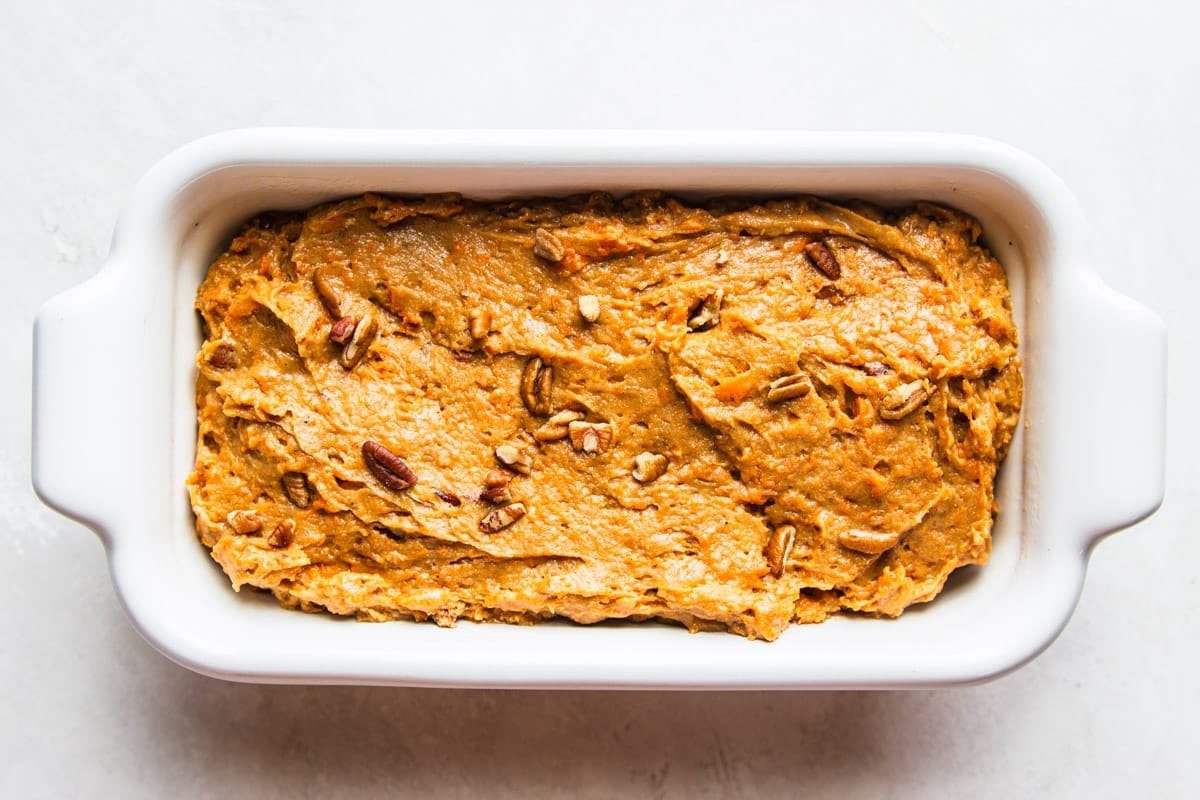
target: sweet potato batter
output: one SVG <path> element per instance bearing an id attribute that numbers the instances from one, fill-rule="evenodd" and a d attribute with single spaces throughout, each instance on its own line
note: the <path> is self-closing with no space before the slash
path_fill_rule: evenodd
<path id="1" fill-rule="evenodd" d="M 606 195 L 484 204 L 446 195 L 403 200 L 370 195 L 320 207 L 304 215 L 269 214 L 252 221 L 213 264 L 197 295 L 205 339 L 198 361 L 199 448 L 189 486 L 200 538 L 234 583 L 270 590 L 284 606 L 380 619 L 528 621 L 558 616 L 581 622 L 655 618 L 774 640 L 792 621 L 815 622 L 843 609 L 890 616 L 936 595 L 954 568 L 986 561 L 994 512 L 993 481 L 1018 419 L 1023 386 L 1004 271 L 978 242 L 979 225 L 961 213 L 925 204 L 894 213 L 806 197 L 761 203 L 726 199 L 695 207 L 656 193 L 638 193 L 618 202 Z"/>

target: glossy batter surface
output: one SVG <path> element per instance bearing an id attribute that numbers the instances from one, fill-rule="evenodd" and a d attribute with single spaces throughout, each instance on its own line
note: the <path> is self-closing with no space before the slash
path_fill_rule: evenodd
<path id="1" fill-rule="evenodd" d="M 844 609 L 891 616 L 936 594 L 954 568 L 986 561 L 994 512 L 993 481 L 1018 419 L 1022 385 L 1008 290 L 1000 264 L 978 244 L 979 226 L 966 215 L 927 204 L 892 213 L 804 198 L 761 203 L 731 200 L 692 206 L 652 192 L 616 201 L 606 195 L 484 204 L 449 196 L 397 199 L 369 195 L 293 215 L 265 215 L 251 222 L 212 266 L 196 298 L 206 337 L 197 362 L 198 448 L 189 487 L 200 537 L 234 584 L 271 590 L 284 606 L 378 619 L 528 621 L 560 615 L 579 622 L 656 618 L 773 640 L 793 621 L 813 622 Z"/>

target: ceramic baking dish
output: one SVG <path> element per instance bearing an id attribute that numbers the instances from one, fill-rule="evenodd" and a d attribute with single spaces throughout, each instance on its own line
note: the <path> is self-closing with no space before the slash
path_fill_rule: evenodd
<path id="1" fill-rule="evenodd" d="M 121 218 L 108 261 L 96 277 L 44 304 L 35 324 L 33 481 L 44 502 L 95 530 L 107 548 L 114 583 L 136 627 L 153 645 L 178 662 L 210 675 L 246 681 L 476 686 L 726 688 L 872 688 L 941 685 L 979 681 L 1018 667 L 1046 647 L 1066 623 L 1080 593 L 1090 547 L 1103 535 L 1136 522 L 1156 510 L 1163 496 L 1165 329 L 1154 313 L 1106 288 L 1090 269 L 1089 240 L 1075 199 L 1046 167 L 1012 148 L 983 139 L 931 134 L 580 132 L 436 132 L 264 129 L 224 133 L 197 141 L 166 157 L 139 182 Z M 658 188 L 687 195 L 811 193 L 865 198 L 888 204 L 923 198 L 960 207 L 981 219 L 988 243 L 1008 270 L 1023 347 L 1027 391 L 1021 428 L 1000 476 L 994 550 L 989 565 L 957 572 L 941 597 L 894 620 L 840 617 L 816 626 L 795 626 L 771 644 L 657 624 L 542 625 L 461 624 L 452 630 L 412 623 L 368 624 L 285 611 L 255 592 L 236 594 L 196 539 L 184 485 L 194 455 L 194 355 L 201 340 L 192 297 L 204 270 L 242 220 L 264 209 L 296 209 L 368 190 L 396 193 L 456 191 L 479 198 Z"/>

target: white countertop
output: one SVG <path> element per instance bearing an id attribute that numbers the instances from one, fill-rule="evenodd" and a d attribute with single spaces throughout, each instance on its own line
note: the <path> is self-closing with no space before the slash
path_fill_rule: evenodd
<path id="1" fill-rule="evenodd" d="M 1200 179 L 1200 53 L 1194 42 L 1200 11 L 1181 3 L 1095 4 L 1086 15 L 1067 2 L 960 3 L 952 0 L 860 3 L 594 3 L 575 16 L 557 3 L 296 3 L 306 11 L 235 0 L 201 3 L 45 1 L 12 5 L 0 30 L 3 184 L 0 196 L 0 341 L 0 549 L 6 610 L 0 618 L 0 797 L 761 797 L 1129 797 L 1183 796 L 1194 782 L 1195 720 L 1200 713 L 1197 559 L 1200 555 L 1196 401 L 1200 251 L 1193 244 Z M 1098 272 L 1113 286 L 1163 314 L 1170 331 L 1168 498 L 1157 516 L 1097 546 L 1079 609 L 1060 639 L 1034 663 L 1004 678 L 975 688 L 904 693 L 563 693 L 279 687 L 228 684 L 189 673 L 152 651 L 128 625 L 109 582 L 102 547 L 88 531 L 40 506 L 29 486 L 31 324 L 37 305 L 100 269 L 120 207 L 134 181 L 160 156 L 200 135 L 232 127 L 281 124 L 365 127 L 579 127 L 913 129 L 977 133 L 1014 143 L 1048 163 L 1079 196 L 1092 226 Z"/>

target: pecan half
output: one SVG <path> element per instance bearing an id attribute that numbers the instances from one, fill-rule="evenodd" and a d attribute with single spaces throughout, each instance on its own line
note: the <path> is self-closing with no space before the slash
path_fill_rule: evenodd
<path id="1" fill-rule="evenodd" d="M 553 385 L 553 367 L 544 363 L 540 357 L 534 356 L 527 361 L 522 374 L 520 389 L 520 395 L 523 403 L 530 413 L 540 416 L 549 416 L 551 409 L 551 396 Z"/>
<path id="2" fill-rule="evenodd" d="M 267 542 L 271 547 L 278 548 L 285 548 L 291 545 L 294 539 L 295 523 L 292 519 L 285 519 L 274 528 L 267 538 Z"/>
<path id="3" fill-rule="evenodd" d="M 880 410 L 880 416 L 887 420 L 898 420 L 913 412 L 929 398 L 929 391 L 923 381 L 917 380 L 902 385 L 888 392 L 881 401 Z"/>
<path id="4" fill-rule="evenodd" d="M 475 308 L 469 312 L 468 321 L 469 323 L 468 328 L 471 338 L 475 340 L 480 340 L 485 339 L 490 331 L 492 319 L 491 314 L 487 309 Z"/>
<path id="5" fill-rule="evenodd" d="M 380 443 L 373 441 L 365 441 L 362 446 L 362 455 L 366 467 L 381 484 L 394 491 L 406 490 L 418 482 L 418 477 L 399 456 Z"/>
<path id="6" fill-rule="evenodd" d="M 878 555 L 895 546 L 899 541 L 900 533 L 888 533 L 855 529 L 850 529 L 839 534 L 839 542 L 843 547 L 858 552 L 871 555 Z"/>
<path id="7" fill-rule="evenodd" d="M 291 502 L 299 508 L 307 508 L 312 500 L 312 492 L 305 473 L 292 471 L 284 474 L 281 481 L 286 494 Z"/>
<path id="8" fill-rule="evenodd" d="M 705 298 L 691 310 L 687 323 L 688 329 L 693 332 L 707 331 L 717 326 L 720 321 L 720 310 L 722 306 L 724 297 L 724 289 L 719 289 Z"/>
<path id="9" fill-rule="evenodd" d="M 527 511 L 523 503 L 513 503 L 489 512 L 481 521 L 479 527 L 485 533 L 496 533 L 511 525 L 526 515 Z"/>
<path id="10" fill-rule="evenodd" d="M 566 254 L 566 248 L 558 237 L 543 228 L 539 228 L 535 230 L 533 251 L 536 256 L 555 263 L 562 261 Z"/>
<path id="11" fill-rule="evenodd" d="M 330 340 L 341 345 L 345 345 L 352 339 L 358 323 L 357 319 L 350 316 L 342 317 L 335 321 L 331 327 L 329 335 Z"/>
<path id="12" fill-rule="evenodd" d="M 637 481 L 643 483 L 651 483 L 666 473 L 668 465 L 668 459 L 660 454 L 649 452 L 643 452 L 634 457 L 634 465 L 631 471 L 632 477 Z"/>
<path id="13" fill-rule="evenodd" d="M 832 281 L 841 278 L 841 268 L 835 256 L 825 243 L 821 241 L 814 241 L 806 244 L 804 250 L 816 268 Z"/>
<path id="14" fill-rule="evenodd" d="M 613 436 L 613 430 L 611 424 L 605 423 L 574 421 L 568 425 L 568 433 L 572 446 L 577 450 L 589 455 L 593 455 L 605 452 L 611 444 Z"/>
<path id="15" fill-rule="evenodd" d="M 339 358 L 339 363 L 346 369 L 351 369 L 358 364 L 366 353 L 377 332 L 377 326 L 373 316 L 369 315 L 361 320 L 355 328 L 352 338 L 345 346 Z"/>
<path id="16" fill-rule="evenodd" d="M 580 315 L 588 322 L 596 322 L 599 317 L 601 309 L 599 298 L 594 295 L 583 295 L 578 298 L 577 304 Z"/>
<path id="17" fill-rule="evenodd" d="M 505 443 L 495 448 L 494 454 L 497 461 L 506 467 L 522 475 L 530 475 L 532 460 L 529 454 L 511 443 Z"/>
<path id="18" fill-rule="evenodd" d="M 263 525 L 262 519 L 255 513 L 251 511 L 241 510 L 232 510 L 226 517 L 226 523 L 237 533 L 241 535 L 248 535 L 256 533 L 260 531 Z"/>
<path id="19" fill-rule="evenodd" d="M 777 577 L 782 577 L 788 559 L 794 546 L 796 528 L 791 525 L 783 525 L 774 529 L 765 548 L 765 554 L 768 566 L 772 573 Z"/>
<path id="20" fill-rule="evenodd" d="M 806 373 L 796 373 L 791 375 L 784 376 L 771 382 L 768 389 L 767 401 L 773 403 L 781 402 L 806 396 L 812 391 L 812 381 Z"/>
<path id="21" fill-rule="evenodd" d="M 580 412 L 572 410 L 563 410 L 551 416 L 549 420 L 533 432 L 533 438 L 540 442 L 546 442 L 557 441 L 567 437 L 569 431 L 568 427 L 571 422 L 583 419 L 584 415 Z"/>

